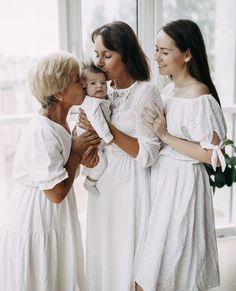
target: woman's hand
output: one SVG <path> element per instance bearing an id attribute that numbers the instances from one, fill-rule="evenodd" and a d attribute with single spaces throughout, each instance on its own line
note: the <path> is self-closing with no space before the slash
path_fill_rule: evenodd
<path id="1" fill-rule="evenodd" d="M 144 110 L 144 113 L 142 114 L 143 122 L 147 127 L 151 128 L 156 135 L 162 140 L 168 135 L 166 120 L 164 113 L 162 109 L 157 103 L 153 103 L 152 108 L 152 109 L 146 107 Z"/>
<path id="2" fill-rule="evenodd" d="M 88 149 L 90 147 L 96 148 L 100 143 L 101 140 L 95 132 L 87 131 L 78 136 L 76 134 L 76 130 L 75 127 L 72 133 L 72 147 L 71 149 L 72 153 L 73 153 L 80 156 L 80 161 L 85 153 Z"/>
<path id="3" fill-rule="evenodd" d="M 85 152 L 82 157 L 80 161 L 80 165 L 81 164 L 86 167 L 91 168 L 95 167 L 98 164 L 99 160 L 98 151 L 98 147 L 90 146 Z"/>
<path id="4" fill-rule="evenodd" d="M 88 131 L 92 131 L 95 132 L 95 131 L 91 124 L 87 118 L 87 117 L 83 109 L 80 108 L 79 111 L 79 124 L 78 122 L 79 127 L 80 127 Z"/>

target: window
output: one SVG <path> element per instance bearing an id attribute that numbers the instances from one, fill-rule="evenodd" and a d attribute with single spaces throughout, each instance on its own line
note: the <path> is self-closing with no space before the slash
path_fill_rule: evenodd
<path id="1" fill-rule="evenodd" d="M 7 210 L 5 206 L 9 198 L 14 186 L 14 180 L 12 177 L 12 165 L 17 143 L 23 123 L 27 122 L 32 112 L 38 109 L 38 104 L 32 97 L 28 89 L 27 82 L 27 78 L 28 70 L 36 60 L 44 54 L 59 50 L 58 6 L 57 0 L 53 0 L 49 1 L 45 0 L 36 1 L 26 0 L 18 1 L 16 0 L 0 1 L 0 33 L 1 37 L 0 56 L 0 132 L 1 139 L 0 148 L 0 186 L 1 190 L 0 197 L 0 216 Z"/>
<path id="2" fill-rule="evenodd" d="M 137 30 L 137 17 L 136 15 L 137 5 L 135 0 L 112 0 L 114 1 L 107 0 L 103 1 L 95 0 L 90 1 L 82 0 L 81 3 L 82 7 L 81 14 L 82 28 L 83 50 L 83 57 L 86 59 L 91 58 L 93 54 L 92 51 L 93 45 L 91 39 L 91 34 L 93 30 L 100 26 L 104 24 L 115 20 L 119 20 L 127 22 L 136 32 Z"/>

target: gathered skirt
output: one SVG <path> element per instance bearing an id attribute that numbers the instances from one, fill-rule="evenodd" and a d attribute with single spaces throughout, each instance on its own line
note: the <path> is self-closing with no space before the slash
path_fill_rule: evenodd
<path id="1" fill-rule="evenodd" d="M 45 194 L 36 188 L 25 187 L 19 185 L 13 195 L 11 199 L 8 213 L 3 226 L 0 231 L 0 291 L 84 291 L 84 268 L 82 242 L 75 197 L 72 189 L 62 203 L 56 204 L 48 200 Z"/>
<path id="2" fill-rule="evenodd" d="M 144 291 L 202 291 L 219 285 L 219 277 L 218 258 L 215 229 L 213 208 L 212 201 L 212 195 L 209 183 L 209 178 L 206 172 L 203 164 L 195 164 L 190 161 L 179 160 L 166 156 L 160 156 L 156 164 L 152 167 L 151 180 L 152 198 L 151 209 L 145 241 L 144 245 L 136 255 L 135 280 L 143 287 Z"/>

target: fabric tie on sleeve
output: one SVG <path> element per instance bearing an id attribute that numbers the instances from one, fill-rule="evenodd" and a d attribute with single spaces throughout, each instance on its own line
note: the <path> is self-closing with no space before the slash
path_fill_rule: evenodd
<path id="1" fill-rule="evenodd" d="M 208 149 L 213 150 L 213 152 L 211 158 L 211 164 L 214 170 L 215 171 L 216 171 L 217 159 L 218 158 L 219 158 L 221 166 L 222 171 L 223 173 L 226 167 L 226 164 L 224 155 L 222 153 L 221 149 L 224 148 L 224 141 L 225 140 L 221 141 L 219 145 L 215 145 L 207 143 L 201 143 L 201 147 L 204 149 Z"/>

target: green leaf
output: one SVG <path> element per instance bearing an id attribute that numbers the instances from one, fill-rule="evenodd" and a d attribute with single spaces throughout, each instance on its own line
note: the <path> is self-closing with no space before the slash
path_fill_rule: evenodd
<path id="1" fill-rule="evenodd" d="M 236 151 L 236 147 L 233 142 L 232 140 L 228 139 L 225 142 L 225 146 L 227 146 L 231 147 L 231 149 L 230 153 L 224 153 L 226 164 L 226 168 L 224 172 L 223 173 L 220 167 L 218 167 L 215 172 L 210 164 L 204 164 L 204 165 L 209 176 L 209 178 L 210 184 L 214 193 L 216 188 L 221 188 L 225 186 L 226 185 L 230 187 L 235 181 L 236 183 L 236 154 L 235 156 Z"/>
<path id="2" fill-rule="evenodd" d="M 225 158 L 226 164 L 230 164 L 231 160 L 231 158 L 227 155 L 225 155 Z"/>
<path id="3" fill-rule="evenodd" d="M 227 166 L 224 172 L 225 180 L 225 182 L 227 186 L 231 186 L 233 182 L 233 169 Z"/>
<path id="4" fill-rule="evenodd" d="M 226 183 L 224 173 L 222 171 L 218 171 L 215 176 L 215 186 L 219 188 L 222 188 Z"/>
<path id="5" fill-rule="evenodd" d="M 224 146 L 231 145 L 233 144 L 233 141 L 229 139 L 227 139 L 224 144 L 226 145 Z"/>
<path id="6" fill-rule="evenodd" d="M 236 157 L 231 157 L 229 161 L 229 164 L 233 166 L 235 166 L 236 164 Z M 228 163 L 228 162 L 227 161 L 227 163 Z"/>
<path id="7" fill-rule="evenodd" d="M 209 176 L 214 175 L 215 175 L 215 172 L 212 166 L 208 164 L 204 164 L 206 170 Z"/>
<path id="8" fill-rule="evenodd" d="M 234 168 L 232 168 L 232 178 L 233 182 L 236 182 L 236 169 Z"/>

